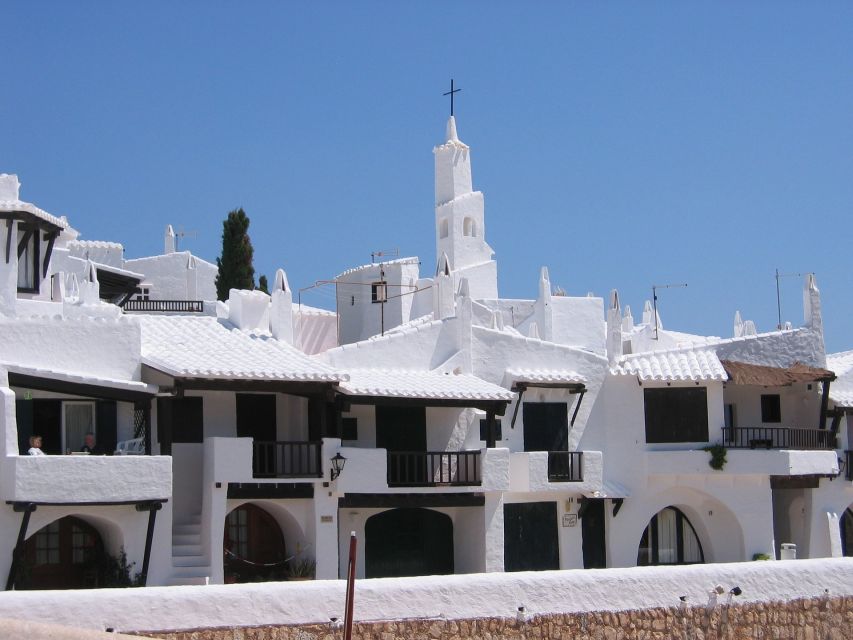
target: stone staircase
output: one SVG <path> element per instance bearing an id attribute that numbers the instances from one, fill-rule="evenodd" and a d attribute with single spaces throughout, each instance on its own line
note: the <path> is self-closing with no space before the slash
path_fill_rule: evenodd
<path id="1" fill-rule="evenodd" d="M 194 515 L 183 515 L 181 519 L 174 522 L 172 529 L 172 559 L 173 571 L 169 585 L 192 585 L 205 584 L 211 573 L 210 562 L 204 551 L 201 539 L 201 517 L 199 513 Z"/>

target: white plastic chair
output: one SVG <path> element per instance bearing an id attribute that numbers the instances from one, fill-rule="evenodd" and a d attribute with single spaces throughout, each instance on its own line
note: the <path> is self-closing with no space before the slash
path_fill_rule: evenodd
<path id="1" fill-rule="evenodd" d="M 114 453 L 116 455 L 144 455 L 145 453 L 144 438 L 136 438 L 118 442 L 117 447 Z"/>

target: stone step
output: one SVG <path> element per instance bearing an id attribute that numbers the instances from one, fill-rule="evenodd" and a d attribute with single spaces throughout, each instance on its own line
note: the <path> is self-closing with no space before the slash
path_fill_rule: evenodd
<path id="1" fill-rule="evenodd" d="M 198 567 L 209 567 L 208 559 L 202 555 L 197 555 L 177 556 L 173 555 L 172 560 L 173 566 L 177 568 Z"/>
<path id="2" fill-rule="evenodd" d="M 197 543 L 173 544 L 173 548 L 172 553 L 173 557 L 196 556 L 203 556 L 203 545 L 199 542 Z"/>

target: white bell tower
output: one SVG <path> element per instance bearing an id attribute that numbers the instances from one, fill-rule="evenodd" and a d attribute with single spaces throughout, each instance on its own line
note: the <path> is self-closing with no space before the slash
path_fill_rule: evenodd
<path id="1" fill-rule="evenodd" d="M 456 286 L 463 277 L 468 279 L 471 298 L 480 299 L 497 298 L 497 265 L 493 259 L 494 251 L 485 241 L 484 200 L 482 192 L 473 190 L 469 147 L 458 139 L 455 118 L 451 115 L 447 124 L 445 142 L 434 148 L 435 164 L 435 198 L 436 256 L 447 255 Z"/>

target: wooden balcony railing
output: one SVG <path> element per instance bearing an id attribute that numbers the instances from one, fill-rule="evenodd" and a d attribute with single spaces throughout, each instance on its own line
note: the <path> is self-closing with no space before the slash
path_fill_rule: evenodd
<path id="1" fill-rule="evenodd" d="M 844 459 L 845 461 L 846 476 L 846 480 L 853 481 L 853 463 L 853 451 L 849 450 L 846 450 Z"/>
<path id="2" fill-rule="evenodd" d="M 723 427 L 723 445 L 729 448 L 823 450 L 836 449 L 836 434 L 826 429 L 810 429 L 779 427 Z"/>
<path id="3" fill-rule="evenodd" d="M 549 482 L 583 482 L 582 463 L 582 452 L 556 451 L 548 451 L 548 478 Z"/>
<path id="4" fill-rule="evenodd" d="M 199 300 L 140 300 L 132 299 L 125 302 L 122 308 L 126 311 L 174 313 L 201 313 L 204 311 L 203 306 L 203 301 Z"/>
<path id="5" fill-rule="evenodd" d="M 253 446 L 253 476 L 257 478 L 278 478 L 323 477 L 323 472 L 321 455 L 322 442 L 264 441 L 254 441 Z"/>
<path id="6" fill-rule="evenodd" d="M 459 486 L 477 486 L 481 484 L 480 451 L 442 452 L 395 452 L 389 451 L 387 459 L 387 480 L 389 486 L 438 486 L 442 485 Z"/>

